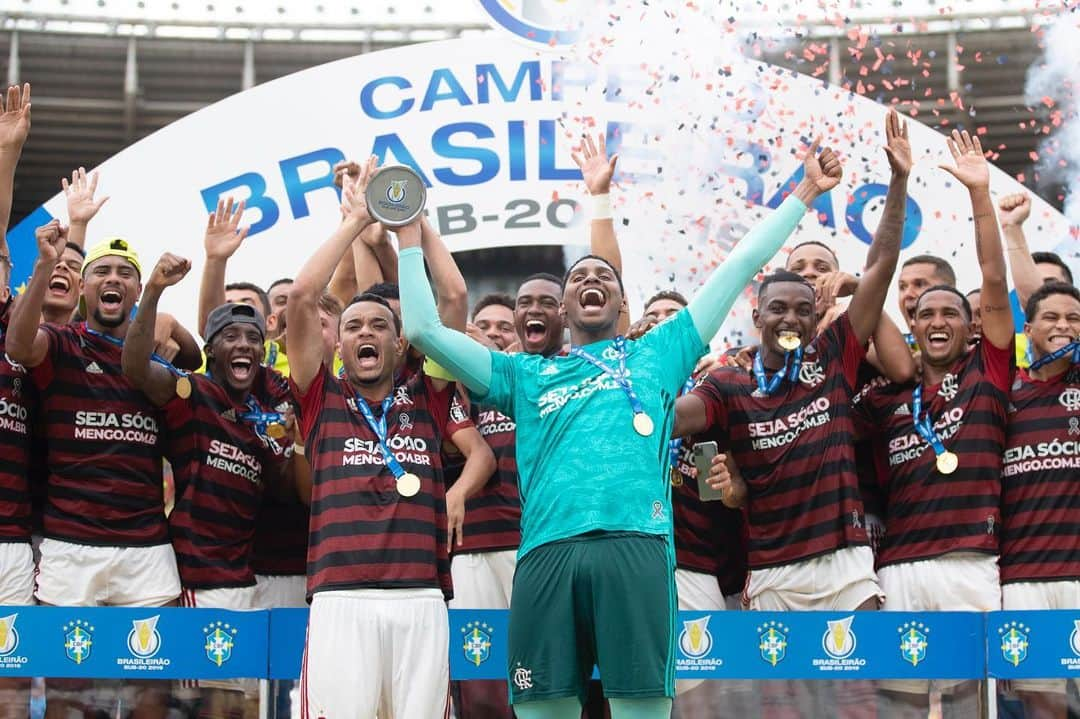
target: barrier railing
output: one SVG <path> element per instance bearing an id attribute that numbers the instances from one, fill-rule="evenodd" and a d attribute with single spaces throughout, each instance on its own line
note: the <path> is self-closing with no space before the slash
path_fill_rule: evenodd
<path id="1" fill-rule="evenodd" d="M 722 679 L 963 679 L 1066 678 L 1080 676 L 1080 609 L 1073 611 L 950 613 L 852 612 L 847 613 L 681 612 L 677 624 L 677 675 L 681 678 Z M 0 676 L 26 676 L 145 679 L 291 679 L 299 676 L 307 619 L 306 608 L 240 612 L 211 609 L 0 607 Z M 506 665 L 507 611 L 454 609 L 450 613 L 450 676 L 460 680 L 504 678 Z"/>

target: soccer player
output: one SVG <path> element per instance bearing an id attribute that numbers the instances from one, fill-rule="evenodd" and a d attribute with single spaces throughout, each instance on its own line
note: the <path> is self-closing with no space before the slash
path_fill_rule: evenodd
<path id="1" fill-rule="evenodd" d="M 943 286 L 956 287 L 955 273 L 949 262 L 934 255 L 924 254 L 908 258 L 902 264 L 897 282 L 898 288 L 898 301 L 900 313 L 907 323 L 910 331 L 913 325 L 915 306 L 922 293 L 933 286 Z M 912 338 L 909 334 L 908 339 L 910 344 Z"/>
<path id="2" fill-rule="evenodd" d="M 574 348 L 568 358 L 496 353 L 440 323 L 424 272 L 416 225 L 399 230 L 402 309 L 407 338 L 465 384 L 475 401 L 490 403 L 515 420 L 518 430 L 517 456 L 522 507 L 522 540 L 510 614 L 509 665 L 511 700 L 519 719 L 579 716 L 583 692 L 594 663 L 598 666 L 614 719 L 668 717 L 673 688 L 675 602 L 668 449 L 674 399 L 747 280 L 778 250 L 814 199 L 840 182 L 840 163 L 829 149 L 817 156 L 817 141 L 805 158 L 806 177 L 776 212 L 744 238 L 685 310 L 641 339 L 630 343 L 615 333 L 625 298 L 620 276 L 607 261 L 590 255 L 571 265 L 563 281 L 562 304 Z"/>
<path id="3" fill-rule="evenodd" d="M 249 305 L 226 303 L 211 312 L 206 325 L 207 374 L 177 375 L 151 358 L 155 317 L 162 292 L 181 281 L 191 268 L 189 260 L 165 253 L 148 278 L 136 316 L 128 332 L 122 355 L 124 374 L 164 413 L 176 492 L 176 503 L 169 520 L 186 606 L 242 610 L 255 609 L 255 575 L 250 561 L 261 495 L 272 492 L 284 495 L 295 488 L 286 484 L 287 467 L 293 450 L 284 426 L 292 410 L 285 378 L 259 363 L 265 343 L 265 319 Z M 217 715 L 244 711 L 245 691 L 249 702 L 257 699 L 252 683 L 229 682 L 222 685 L 202 685 L 204 708 Z"/>
<path id="4" fill-rule="evenodd" d="M 1036 289 L 1027 302 L 1025 330 L 1034 359 L 1028 371 L 1020 370 L 1009 395 L 1007 438 L 1002 476 L 1002 525 L 1000 570 L 1004 610 L 1080 610 L 1080 536 L 1075 525 L 1080 512 L 1080 487 L 1076 480 L 1080 465 L 1080 291 L 1065 283 L 1047 283 Z M 1013 681 L 1013 687 L 1019 692 L 1030 715 L 1065 719 L 1067 709 L 1065 681 Z"/>
<path id="5" fill-rule="evenodd" d="M 287 307 L 292 386 L 300 404 L 306 452 L 314 473 L 311 503 L 308 586 L 311 604 L 303 679 L 309 715 L 331 717 L 375 716 L 443 717 L 448 709 L 448 620 L 445 603 L 452 595 L 448 549 L 455 536 L 460 540 L 466 498 L 483 484 L 494 470 L 494 458 L 471 423 L 453 421 L 449 414 L 453 388 L 420 372 L 402 376 L 395 371 L 406 353 L 398 318 L 383 298 L 363 293 L 345 309 L 341 319 L 340 346 L 346 377 L 333 377 L 320 349 L 316 303 L 337 264 L 370 220 L 363 193 L 375 165 L 374 158 L 364 166 L 357 184 L 346 183 L 340 228 L 307 261 L 294 281 Z M 453 488 L 444 490 L 440 445 L 446 436 L 468 457 L 460 478 Z M 345 655 L 356 659 L 343 667 L 341 660 Z"/>
<path id="6" fill-rule="evenodd" d="M 10 86 L 0 110 L 0 458 L 0 572 L 0 606 L 33 605 L 34 565 L 31 547 L 31 499 L 29 483 L 31 436 L 37 402 L 36 391 L 22 366 L 9 360 L 5 352 L 5 342 L 13 301 L 10 284 L 12 264 L 6 236 L 12 201 L 15 170 L 30 129 L 30 88 L 28 84 L 22 87 Z M 30 680 L 4 677 L 0 682 L 0 717 L 11 719 L 25 717 L 29 700 Z"/>
<path id="7" fill-rule="evenodd" d="M 981 273 L 982 340 L 969 351 L 972 312 L 965 297 L 951 285 L 935 285 L 923 291 L 912 308 L 912 328 L 922 355 L 922 382 L 872 386 L 861 396 L 856 409 L 862 424 L 886 444 L 888 464 L 886 533 L 878 556 L 879 574 L 886 597 L 884 609 L 903 611 L 990 611 L 1001 607 L 997 557 L 1001 519 L 999 507 L 1007 398 L 1014 372 L 1013 329 L 1003 251 L 989 189 L 989 169 L 978 138 L 954 130 L 948 144 L 956 166 L 941 165 L 968 189 L 974 216 L 976 248 Z M 928 685 L 924 682 L 883 682 L 884 698 L 898 716 L 926 716 Z M 943 696 L 943 705 L 966 716 L 976 713 L 977 691 L 970 681 Z"/>

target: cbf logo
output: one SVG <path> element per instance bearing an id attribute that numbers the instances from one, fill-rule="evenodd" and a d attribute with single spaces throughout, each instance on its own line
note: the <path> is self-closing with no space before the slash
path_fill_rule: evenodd
<path id="1" fill-rule="evenodd" d="M 679 637 L 679 647 L 684 655 L 693 659 L 701 658 L 708 654 L 713 644 L 713 639 L 707 627 L 711 617 L 707 615 L 698 619 L 683 622 L 683 629 Z"/>
<path id="2" fill-rule="evenodd" d="M 478 0 L 481 7 L 488 15 L 494 27 L 505 31 L 534 47 L 563 48 L 574 44 L 580 38 L 582 19 L 591 7 L 580 0 L 530 0 L 512 3 L 505 0 Z"/>
<path id="3" fill-rule="evenodd" d="M 227 622 L 216 621 L 203 628 L 205 639 L 204 648 L 207 659 L 219 668 L 230 659 L 235 645 L 235 638 L 238 630 Z"/>
<path id="4" fill-rule="evenodd" d="M 156 615 L 146 619 L 132 621 L 133 627 L 127 638 L 127 646 L 132 655 L 138 658 L 145 659 L 150 658 L 157 654 L 161 646 L 161 637 L 156 628 L 160 615 Z"/>
<path id="5" fill-rule="evenodd" d="M 854 619 L 854 615 L 845 618 L 831 621 L 827 621 L 827 627 L 822 639 L 822 645 L 827 655 L 834 659 L 844 659 L 851 655 L 856 647 L 856 636 L 851 627 Z"/>
<path id="6" fill-rule="evenodd" d="M 68 659 L 79 665 L 90 659 L 93 643 L 93 637 L 94 627 L 84 620 L 74 620 L 63 625 L 65 653 Z"/>
<path id="7" fill-rule="evenodd" d="M 902 624 L 898 629 L 900 636 L 900 650 L 902 658 L 914 667 L 926 659 L 928 644 L 927 636 L 931 630 L 924 623 L 912 621 Z"/>
<path id="8" fill-rule="evenodd" d="M 408 179 L 390 180 L 386 193 L 386 197 L 389 202 L 396 204 L 401 204 L 406 200 L 407 194 L 406 190 Z"/>
<path id="9" fill-rule="evenodd" d="M 759 639 L 759 649 L 761 658 L 774 667 L 785 658 L 789 629 L 779 621 L 769 621 L 758 627 Z"/>
<path id="10" fill-rule="evenodd" d="M 1029 645 L 1029 628 L 1021 622 L 1011 621 L 999 628 L 998 632 L 1001 637 L 1000 649 L 1005 660 L 1016 667 L 1027 658 Z"/>
<path id="11" fill-rule="evenodd" d="M 491 637 L 493 630 L 487 623 L 476 621 L 465 623 L 461 630 L 463 637 L 462 649 L 467 660 L 478 667 L 489 658 L 492 644 Z"/>

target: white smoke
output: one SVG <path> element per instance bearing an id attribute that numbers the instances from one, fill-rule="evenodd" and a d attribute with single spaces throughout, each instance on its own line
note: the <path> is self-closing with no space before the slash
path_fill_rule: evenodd
<path id="1" fill-rule="evenodd" d="M 1039 189 L 1063 184 L 1066 188 L 1064 210 L 1072 228 L 1080 227 L 1080 62 L 1077 58 L 1077 50 L 1080 46 L 1080 4 L 1067 11 L 1063 11 L 1043 33 L 1043 56 L 1028 69 L 1024 99 L 1029 106 L 1047 109 L 1049 124 L 1054 127 L 1050 135 L 1039 144 L 1037 169 Z M 1064 257 L 1080 258 L 1080 237 L 1062 237 L 1055 250 Z"/>

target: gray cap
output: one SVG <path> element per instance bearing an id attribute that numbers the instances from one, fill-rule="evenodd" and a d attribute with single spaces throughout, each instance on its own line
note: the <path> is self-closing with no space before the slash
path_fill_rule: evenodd
<path id="1" fill-rule="evenodd" d="M 205 329 L 206 341 L 209 344 L 217 334 L 227 326 L 237 323 L 254 325 L 265 340 L 265 321 L 259 312 L 251 305 L 235 303 L 226 303 L 215 308 L 209 315 Z"/>

